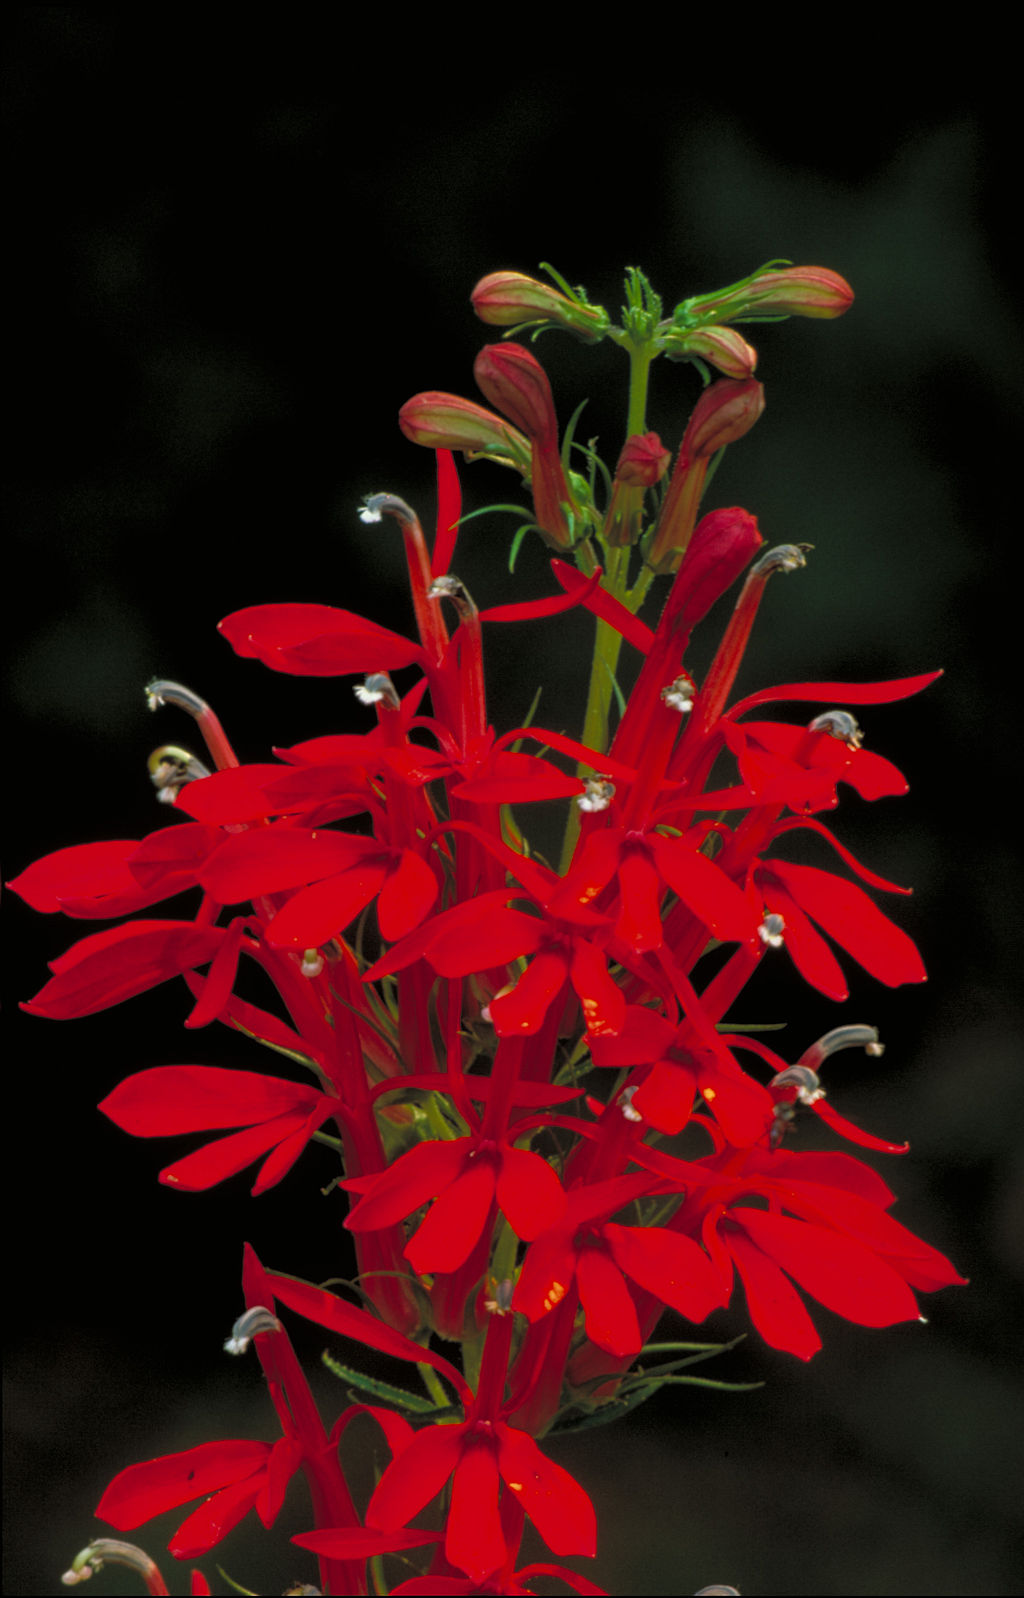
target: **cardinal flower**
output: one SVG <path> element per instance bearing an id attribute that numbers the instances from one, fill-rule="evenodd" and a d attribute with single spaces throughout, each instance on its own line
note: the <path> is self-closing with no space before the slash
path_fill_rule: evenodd
<path id="1" fill-rule="evenodd" d="M 251 1072 L 210 1067 L 181 1065 L 153 1068 L 126 1078 L 98 1106 L 121 1129 L 141 1137 L 167 1136 L 231 1127 L 246 1128 L 183 1157 L 160 1172 L 160 1182 L 188 1191 L 205 1190 L 245 1168 L 263 1155 L 267 1156 L 252 1191 L 255 1195 L 275 1185 L 288 1172 L 323 1121 L 343 1108 L 337 1100 L 311 1087 Z"/>
<path id="2" fill-rule="evenodd" d="M 512 1304 L 535 1322 L 563 1299 L 575 1283 L 585 1315 L 587 1337 L 616 1357 L 634 1357 L 644 1342 L 628 1282 L 646 1290 L 696 1324 L 728 1299 L 721 1279 L 701 1247 L 690 1238 L 664 1228 L 628 1226 L 612 1222 L 607 1218 L 653 1185 L 650 1176 L 644 1173 L 591 1184 L 568 1193 L 565 1216 L 529 1246 Z"/>
<path id="3" fill-rule="evenodd" d="M 499 1140 L 469 1137 L 419 1144 L 400 1157 L 386 1172 L 371 1178 L 356 1178 L 344 1184 L 363 1194 L 345 1222 L 347 1229 L 357 1232 L 393 1225 L 433 1198 L 432 1207 L 404 1251 L 417 1273 L 455 1271 L 468 1257 L 486 1225 L 495 1201 L 518 1236 L 529 1241 L 559 1218 L 565 1206 L 565 1194 L 554 1171 L 540 1156 Z"/>

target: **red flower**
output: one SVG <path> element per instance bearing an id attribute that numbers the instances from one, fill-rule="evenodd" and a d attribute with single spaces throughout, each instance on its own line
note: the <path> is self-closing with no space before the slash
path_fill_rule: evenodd
<path id="1" fill-rule="evenodd" d="M 817 924 L 873 976 L 889 986 L 926 980 L 927 974 L 917 949 L 908 935 L 890 921 L 855 883 L 814 867 L 772 859 L 757 866 L 752 879 L 768 913 L 782 915 L 784 943 L 798 969 L 807 981 L 832 999 L 844 1000 L 849 994 L 840 966 L 813 923 Z"/>
<path id="2" fill-rule="evenodd" d="M 432 1199 L 436 1201 L 403 1252 L 418 1273 L 454 1271 L 467 1259 L 489 1220 L 495 1201 L 519 1237 L 529 1240 L 558 1220 L 565 1206 L 565 1194 L 553 1169 L 538 1155 L 495 1140 L 469 1137 L 454 1140 L 422 1143 L 407 1151 L 385 1172 L 371 1178 L 356 1178 L 348 1184 L 363 1195 L 348 1216 L 345 1227 L 356 1232 L 392 1226 Z"/>
<path id="3" fill-rule="evenodd" d="M 236 1126 L 247 1128 L 185 1156 L 160 1172 L 160 1182 L 189 1191 L 204 1190 L 239 1172 L 264 1154 L 268 1154 L 252 1191 L 257 1195 L 283 1179 L 323 1121 L 341 1109 L 339 1102 L 313 1088 L 253 1072 L 185 1065 L 152 1068 L 128 1077 L 101 1102 L 98 1108 L 123 1130 L 140 1137 L 169 1136 Z"/>
<path id="4" fill-rule="evenodd" d="M 131 922 L 85 937 L 49 965 L 54 975 L 33 999 L 21 1005 L 27 1012 L 60 1019 L 88 1015 L 116 1004 L 213 959 L 228 932 L 226 928 L 196 926 L 192 922 L 145 920 Z"/>
<path id="5" fill-rule="evenodd" d="M 278 826 L 245 832 L 225 839 L 207 861 L 200 876 L 204 888 L 222 903 L 251 900 L 290 889 L 300 889 L 267 923 L 264 934 L 270 947 L 317 948 L 342 931 L 377 896 L 381 935 L 390 943 L 412 931 L 428 913 L 438 895 L 438 881 L 423 856 L 409 848 L 387 848 L 372 840 L 335 831 Z"/>
<path id="6" fill-rule="evenodd" d="M 691 1227 L 703 1208 L 702 1238 L 725 1283 L 731 1284 L 735 1265 L 743 1282 L 752 1319 L 767 1343 L 808 1360 L 821 1346 L 820 1339 L 792 1281 L 832 1311 L 857 1324 L 878 1327 L 921 1318 L 912 1287 L 927 1291 L 964 1282 L 947 1259 L 885 1213 L 895 1198 L 877 1174 L 845 1154 L 789 1154 L 753 1149 L 746 1151 L 742 1172 L 730 1171 L 720 1155 L 705 1164 L 722 1166 L 722 1178 L 688 1200 L 679 1218 Z M 738 1202 L 741 1194 L 767 1196 L 772 1206 L 768 1211 Z"/>
<path id="7" fill-rule="evenodd" d="M 651 1177 L 644 1173 L 591 1184 L 569 1192 L 564 1219 L 533 1242 L 527 1252 L 512 1304 L 535 1322 L 557 1305 L 572 1288 L 574 1280 L 585 1315 L 587 1338 L 613 1355 L 624 1358 L 638 1355 L 644 1341 L 627 1278 L 694 1322 L 701 1322 L 711 1310 L 728 1302 L 728 1293 L 706 1254 L 692 1239 L 660 1227 L 623 1226 L 605 1219 L 652 1186 Z"/>
<path id="8" fill-rule="evenodd" d="M 448 1560 L 478 1583 L 505 1562 L 506 1546 L 498 1509 L 499 1481 L 514 1494 L 546 1543 L 556 1554 L 593 1556 L 596 1546 L 596 1524 L 591 1501 L 567 1471 L 546 1457 L 532 1437 L 501 1420 L 481 1421 L 470 1419 L 459 1424 L 430 1426 L 417 1433 L 408 1447 L 392 1461 L 377 1486 L 367 1510 L 366 1525 L 391 1532 L 407 1524 L 451 1480 L 451 1504 L 447 1519 L 445 1550 Z"/>
<path id="9" fill-rule="evenodd" d="M 115 1477 L 105 1491 L 95 1513 L 121 1531 L 131 1529 L 156 1516 L 204 1495 L 206 1501 L 184 1520 L 168 1546 L 176 1559 L 198 1558 L 220 1542 L 255 1507 L 265 1527 L 271 1527 L 280 1509 L 288 1482 L 301 1463 L 302 1446 L 295 1438 L 282 1437 L 273 1446 L 264 1442 L 236 1439 L 202 1444 L 194 1448 L 126 1468 Z"/>

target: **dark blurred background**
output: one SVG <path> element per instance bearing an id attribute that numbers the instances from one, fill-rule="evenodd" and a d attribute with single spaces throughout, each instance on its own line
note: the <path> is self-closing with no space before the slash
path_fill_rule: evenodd
<path id="1" fill-rule="evenodd" d="M 751 1338 L 712 1373 L 767 1384 L 748 1396 L 677 1390 L 616 1428 L 557 1445 L 598 1505 L 602 1545 L 591 1575 L 614 1593 L 680 1594 L 722 1580 L 750 1593 L 999 1594 L 1021 1591 L 1019 1296 L 1024 1252 L 1017 850 L 1017 512 L 1008 489 L 1019 436 L 1020 325 L 1010 291 L 1007 122 L 997 121 L 998 84 L 968 60 L 922 81 L 876 60 L 862 79 L 716 60 L 717 89 L 695 89 L 660 42 L 646 65 L 612 40 L 590 74 L 574 46 L 564 66 L 510 61 L 498 32 L 402 31 L 380 17 L 371 46 L 346 36 L 329 10 L 266 13 L 29 7 L 5 14 L 9 294 L 6 879 L 51 849 L 96 838 L 139 837 L 163 823 L 144 770 L 151 747 L 192 737 L 183 715 L 147 713 L 141 689 L 154 673 L 182 680 L 213 702 L 244 760 L 319 733 L 368 725 L 346 682 L 279 678 L 232 655 L 215 624 L 243 604 L 296 598 L 342 604 L 402 630 L 410 625 L 397 537 L 357 521 L 360 497 L 387 487 L 433 515 L 433 460 L 397 432 L 397 406 L 424 387 L 473 394 L 472 357 L 487 337 L 467 301 L 483 272 L 551 263 L 617 312 L 624 266 L 641 264 L 667 302 L 732 281 L 775 255 L 842 271 L 858 294 L 847 318 L 752 328 L 769 405 L 756 431 L 728 454 L 707 501 L 752 509 L 768 540 L 813 543 L 809 569 L 771 589 L 740 686 L 809 677 L 875 678 L 946 669 L 926 696 L 862 713 L 867 741 L 908 773 L 907 799 L 844 805 L 842 837 L 878 871 L 916 888 L 892 913 L 920 942 L 932 981 L 895 994 L 851 973 L 852 999 L 838 1008 L 777 973 L 752 995 L 751 1019 L 786 1020 L 793 1053 L 843 1019 L 878 1023 L 888 1046 L 882 1061 L 839 1055 L 828 1083 L 842 1112 L 913 1150 L 884 1171 L 900 1195 L 897 1217 L 949 1254 L 972 1284 L 922 1301 L 930 1323 L 871 1333 L 813 1309 L 825 1346 L 808 1368 Z M 261 1055 L 224 1033 L 184 1033 L 180 984 L 72 1024 L 27 1017 L 16 1006 L 43 984 L 46 962 L 95 925 L 61 924 L 4 895 L 8 1213 L 5 1592 L 46 1592 L 93 1532 L 99 1493 L 121 1466 L 218 1436 L 276 1436 L 254 1361 L 226 1361 L 219 1348 L 238 1310 L 242 1239 L 272 1267 L 317 1277 L 349 1270 L 328 1151 L 315 1148 L 280 1188 L 253 1202 L 244 1176 L 203 1197 L 171 1193 L 154 1178 L 184 1145 L 129 1140 L 94 1106 L 131 1070 L 180 1060 L 260 1067 Z M 516 724 L 543 682 L 542 723 L 578 727 L 588 626 L 578 617 L 494 636 L 489 694 L 498 728 Z M 615 460 L 625 408 L 622 355 L 547 334 L 539 346 L 564 419 L 590 393 L 580 430 Z M 506 570 L 509 517 L 467 527 L 456 567 L 481 605 L 551 590 L 542 548 L 526 546 L 514 578 Z M 313 1574 L 307 1556 L 248 1524 L 204 1563 L 263 1593 Z M 693 373 L 657 364 L 648 420 L 674 448 L 699 387 Z M 516 480 L 483 463 L 463 473 L 468 506 L 520 497 Z M 162 1552 L 183 1511 L 137 1533 L 181 1593 L 188 1575 Z M 133 1593 L 133 1577 L 107 1569 L 89 1590 Z M 740 1304 L 709 1324 L 724 1337 L 743 1327 Z M 298 1489 L 285 1517 L 292 1532 L 308 1524 Z M 713 615 L 697 648 L 698 667 L 717 636 Z M 315 1363 L 321 1339 L 296 1334 Z M 325 1408 L 343 1402 L 324 1376 Z"/>

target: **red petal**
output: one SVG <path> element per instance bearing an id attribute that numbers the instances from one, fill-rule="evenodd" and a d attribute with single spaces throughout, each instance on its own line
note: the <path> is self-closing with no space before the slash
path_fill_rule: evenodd
<path id="1" fill-rule="evenodd" d="M 450 450 L 438 449 L 436 453 L 437 479 L 437 520 L 435 541 L 432 553 L 431 570 L 434 577 L 448 574 L 455 548 L 462 503 L 461 489 L 454 457 Z"/>
<path id="2" fill-rule="evenodd" d="M 696 1242 L 680 1233 L 659 1227 L 640 1228 L 608 1223 L 603 1229 L 615 1262 L 638 1285 L 695 1323 L 702 1322 L 710 1311 L 728 1301 L 721 1279 L 708 1257 Z"/>
<path id="3" fill-rule="evenodd" d="M 213 1442 L 126 1468 L 117 1475 L 106 1489 L 96 1510 L 98 1516 L 120 1530 L 132 1529 L 153 1517 L 237 1481 L 245 1481 L 265 1468 L 271 1450 L 269 1444 L 248 1439 Z"/>
<path id="4" fill-rule="evenodd" d="M 430 1426 L 416 1434 L 409 1446 L 386 1469 L 368 1505 L 366 1516 L 366 1527 L 388 1531 L 397 1530 L 428 1504 L 452 1475 L 462 1455 L 467 1427 L 463 1424 Z"/>
<path id="5" fill-rule="evenodd" d="M 743 1283 L 752 1321 L 769 1345 L 795 1354 L 807 1361 L 823 1346 L 800 1296 L 782 1271 L 739 1228 L 727 1230 L 728 1248 L 734 1259 Z"/>
<path id="6" fill-rule="evenodd" d="M 630 1359 L 640 1352 L 643 1342 L 635 1305 L 619 1268 L 599 1245 L 582 1248 L 577 1259 L 577 1282 L 581 1303 L 585 1313 L 586 1334 L 591 1341 L 617 1358 Z"/>
<path id="7" fill-rule="evenodd" d="M 496 1194 L 499 1206 L 518 1236 L 530 1242 L 546 1229 L 557 1225 L 565 1212 L 566 1196 L 560 1180 L 549 1164 L 539 1155 L 529 1150 L 506 1148 L 502 1151 L 496 1187 Z"/>
<path id="8" fill-rule="evenodd" d="M 264 1484 L 262 1477 L 258 1476 L 248 1481 L 234 1484 L 215 1494 L 189 1515 L 168 1544 L 169 1551 L 177 1559 L 192 1559 L 200 1557 L 223 1540 L 256 1503 Z"/>
<path id="9" fill-rule="evenodd" d="M 514 804 L 554 799 L 563 799 L 581 793 L 582 785 L 578 778 L 565 774 L 556 766 L 540 757 L 514 751 L 498 750 L 489 757 L 477 774 L 453 786 L 451 791 L 454 796 L 477 803 Z"/>
<path id="10" fill-rule="evenodd" d="M 497 1421 L 495 1428 L 499 1441 L 499 1470 L 510 1491 L 514 1493 L 548 1546 L 557 1554 L 594 1556 L 596 1549 L 596 1517 L 589 1497 L 567 1471 L 547 1458 L 528 1434 Z"/>
<path id="11" fill-rule="evenodd" d="M 457 1178 L 441 1192 L 403 1252 L 417 1273 L 455 1271 L 466 1261 L 487 1225 L 495 1193 L 495 1166 L 489 1158 L 465 1162 Z"/>
<path id="12" fill-rule="evenodd" d="M 377 913 L 381 936 L 388 942 L 393 942 L 406 935 L 423 921 L 435 903 L 439 892 L 438 881 L 428 863 L 412 849 L 402 849 L 397 868 L 389 872 L 378 895 Z"/>
<path id="13" fill-rule="evenodd" d="M 618 873 L 621 902 L 615 933 L 639 953 L 660 947 L 663 937 L 660 909 L 662 890 L 659 874 L 645 850 L 627 849 L 623 851 Z"/>
<path id="14" fill-rule="evenodd" d="M 451 1383 L 463 1401 L 468 1403 L 472 1396 L 465 1379 L 447 1360 L 407 1338 L 365 1311 L 347 1303 L 328 1291 L 275 1272 L 267 1272 L 276 1299 L 303 1316 L 342 1336 L 364 1344 L 402 1360 L 429 1364 Z M 457 1431 L 446 1427 L 444 1431 Z"/>
<path id="15" fill-rule="evenodd" d="M 223 840 L 224 835 L 219 826 L 210 826 L 200 822 L 182 822 L 151 834 L 140 843 L 128 861 L 129 870 L 139 885 L 145 889 L 159 889 L 164 896 L 198 883 L 198 873 L 203 863 Z"/>
<path id="16" fill-rule="evenodd" d="M 730 718 L 734 718 L 761 704 L 780 701 L 831 702 L 837 704 L 874 704 L 894 702 L 918 693 L 942 676 L 942 670 L 906 678 L 871 684 L 840 682 L 807 682 L 786 684 L 758 691 L 733 705 L 729 712 Z"/>
<path id="17" fill-rule="evenodd" d="M 426 949 L 426 956 L 439 974 L 446 977 L 459 977 L 505 964 L 518 956 L 531 953 L 539 946 L 545 925 L 537 918 L 508 907 L 479 912 L 474 919 L 462 918 L 459 926 L 448 923 L 441 934 L 432 938 Z"/>
<path id="18" fill-rule="evenodd" d="M 296 603 L 253 606 L 234 613 L 220 623 L 220 630 L 240 656 L 258 659 L 273 669 L 291 674 L 327 676 L 392 670 L 422 659 L 421 646 L 351 612 L 319 604 Z"/>
<path id="19" fill-rule="evenodd" d="M 805 911 L 873 976 L 889 986 L 926 980 L 926 972 L 916 947 L 908 936 L 885 916 L 856 884 L 816 868 L 772 860 L 771 869 Z"/>
<path id="20" fill-rule="evenodd" d="M 587 581 L 581 574 L 561 560 L 553 558 L 551 565 L 555 578 L 566 591 L 579 597 L 589 611 L 606 622 L 643 655 L 649 652 L 654 636 L 652 630 L 603 587 L 592 588 L 589 593 L 582 593 Z"/>
<path id="21" fill-rule="evenodd" d="M 160 1172 L 159 1180 L 164 1185 L 186 1191 L 204 1191 L 243 1170 L 269 1149 L 275 1147 L 296 1130 L 302 1129 L 303 1137 L 295 1156 L 300 1152 L 313 1128 L 308 1126 L 308 1116 L 298 1113 L 246 1129 L 215 1141 L 175 1162 Z M 254 1192 L 273 1184 L 269 1181 L 255 1186 Z M 283 1168 L 278 1179 L 287 1173 Z"/>
<path id="22" fill-rule="evenodd" d="M 98 1106 L 119 1128 L 140 1137 L 166 1136 L 266 1122 L 289 1112 L 310 1113 L 322 1095 L 314 1088 L 257 1073 L 213 1067 L 183 1065 L 151 1068 L 126 1078 Z"/>
<path id="23" fill-rule="evenodd" d="M 465 1571 L 472 1581 L 478 1583 L 505 1563 L 507 1552 L 498 1506 L 500 1480 L 495 1449 L 491 1440 L 470 1436 L 454 1472 L 451 1502 L 447 1519 L 445 1554 L 450 1563 Z"/>
<path id="24" fill-rule="evenodd" d="M 842 970 L 826 941 L 819 934 L 793 898 L 782 887 L 763 872 L 759 872 L 757 881 L 768 910 L 781 914 L 784 922 L 784 945 L 797 968 L 806 981 L 830 998 L 840 1002 L 848 997 L 848 990 Z"/>
<path id="25" fill-rule="evenodd" d="M 620 1031 L 625 1019 L 625 1000 L 621 989 L 610 976 L 604 956 L 597 948 L 582 938 L 576 937 L 573 942 L 570 977 L 581 1004 L 586 1031 L 591 1037 Z"/>
<path id="26" fill-rule="evenodd" d="M 387 868 L 383 858 L 379 856 L 353 866 L 348 870 L 299 890 L 267 924 L 265 935 L 267 943 L 274 948 L 304 949 L 318 947 L 343 930 L 372 900 L 385 881 Z"/>
<path id="27" fill-rule="evenodd" d="M 561 953 L 542 951 L 534 957 L 512 991 L 492 999 L 489 1008 L 498 1037 L 532 1035 L 540 1029 L 551 1004 L 564 987 L 568 976 L 568 960 Z M 533 922 L 540 929 L 542 923 Z"/>
<path id="28" fill-rule="evenodd" d="M 8 887 L 36 910 L 46 913 L 62 912 L 81 917 L 113 916 L 143 908 L 164 893 L 146 894 L 125 863 L 140 845 L 133 839 L 75 845 L 44 856 L 8 883 Z"/>
<path id="29" fill-rule="evenodd" d="M 513 1299 L 513 1308 L 523 1313 L 533 1322 L 549 1312 L 565 1297 L 574 1280 L 577 1253 L 570 1234 L 563 1228 L 555 1228 L 535 1240 L 527 1250 Z"/>
<path id="30" fill-rule="evenodd" d="M 373 1188 L 354 1206 L 345 1223 L 347 1229 L 358 1232 L 394 1225 L 451 1185 L 461 1173 L 467 1155 L 475 1145 L 469 1137 L 448 1141 L 435 1141 L 418 1144 L 399 1157 L 390 1168 L 375 1180 Z"/>
<path id="31" fill-rule="evenodd" d="M 54 1018 L 68 1018 L 91 1014 L 120 1002 L 212 959 L 225 934 L 222 928 L 198 927 L 190 922 L 148 920 L 131 922 L 84 938 L 50 965 L 55 975 L 33 999 L 21 1005 L 27 1012 Z"/>
<path id="32" fill-rule="evenodd" d="M 865 1131 L 853 1124 L 840 1114 L 825 1100 L 818 1100 L 810 1108 L 833 1130 L 849 1140 L 866 1147 L 882 1152 L 897 1154 L 909 1152 L 909 1143 L 897 1144 L 884 1140 Z"/>
<path id="33" fill-rule="evenodd" d="M 878 1327 L 919 1318 L 919 1309 L 913 1294 L 895 1270 L 858 1242 L 834 1230 L 784 1216 L 750 1209 L 731 1210 L 730 1219 L 741 1225 L 754 1242 L 819 1302 L 843 1317 L 859 1324 Z"/>
<path id="34" fill-rule="evenodd" d="M 751 909 L 742 892 L 715 863 L 684 839 L 672 839 L 653 834 L 649 838 L 660 874 L 681 900 L 721 939 L 743 941 L 755 932 Z"/>
<path id="35" fill-rule="evenodd" d="M 229 836 L 211 855 L 201 873 L 202 886 L 223 904 L 242 901 L 308 884 L 345 871 L 382 852 L 376 841 L 329 830 L 310 831 L 281 825 Z"/>
<path id="36" fill-rule="evenodd" d="M 638 1087 L 633 1102 L 636 1111 L 658 1130 L 670 1135 L 678 1134 L 689 1120 L 693 1110 L 697 1079 L 696 1068 L 675 1061 L 661 1060 L 654 1063 L 649 1073 Z"/>
<path id="37" fill-rule="evenodd" d="M 261 820 L 282 807 L 270 800 L 265 790 L 265 784 L 281 777 L 283 767 L 267 763 L 226 768 L 187 784 L 180 791 L 174 807 L 202 823 L 217 826 Z"/>

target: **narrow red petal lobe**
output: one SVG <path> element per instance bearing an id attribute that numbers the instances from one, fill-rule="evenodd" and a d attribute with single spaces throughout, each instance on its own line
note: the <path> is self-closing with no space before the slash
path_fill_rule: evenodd
<path id="1" fill-rule="evenodd" d="M 370 1501 L 366 1515 L 366 1526 L 387 1531 L 402 1527 L 430 1502 L 451 1476 L 462 1456 L 467 1427 L 463 1424 L 448 1426 L 430 1426 L 417 1433 L 408 1447 L 386 1469 Z"/>
<path id="2" fill-rule="evenodd" d="M 529 1435 L 498 1421 L 494 1426 L 499 1439 L 499 1470 L 510 1491 L 514 1492 L 547 1545 L 557 1554 L 594 1556 L 596 1549 L 596 1517 L 589 1497 L 567 1471 L 546 1457 Z"/>
<path id="3" fill-rule="evenodd" d="M 270 1453 L 270 1445 L 259 1441 L 232 1440 L 202 1444 L 192 1449 L 128 1467 L 117 1475 L 106 1489 L 96 1510 L 98 1516 L 120 1530 L 132 1529 L 153 1517 L 237 1481 L 246 1480 L 264 1468 Z"/>
<path id="4" fill-rule="evenodd" d="M 546 1160 L 529 1150 L 506 1148 L 502 1153 L 496 1188 L 499 1206 L 520 1238 L 531 1241 L 547 1228 L 557 1225 L 565 1211 L 566 1196 L 558 1177 Z"/>
<path id="5" fill-rule="evenodd" d="M 770 868 L 805 911 L 873 976 L 890 987 L 925 980 L 927 974 L 920 956 L 911 939 L 885 916 L 856 884 L 816 868 L 773 860 Z"/>
<path id="6" fill-rule="evenodd" d="M 731 1212 L 732 1220 L 743 1227 L 749 1237 L 816 1299 L 834 1312 L 861 1325 L 884 1326 L 900 1321 L 918 1319 L 920 1311 L 913 1294 L 904 1281 L 890 1266 L 853 1239 L 825 1227 L 754 1209 L 736 1209 Z"/>
<path id="7" fill-rule="evenodd" d="M 635 1305 L 619 1268 L 601 1247 L 584 1247 L 579 1253 L 576 1272 L 581 1304 L 585 1313 L 586 1334 L 591 1341 L 618 1358 L 631 1358 L 640 1352 L 643 1342 Z"/>
<path id="8" fill-rule="evenodd" d="M 495 1447 L 489 1439 L 476 1439 L 470 1436 L 454 1473 L 451 1504 L 448 1514 L 445 1553 L 450 1562 L 467 1573 L 473 1581 L 479 1582 L 504 1563 L 507 1551 L 498 1510 L 499 1476 Z"/>
<path id="9" fill-rule="evenodd" d="M 727 1235 L 729 1249 L 741 1276 L 752 1321 L 768 1344 L 808 1361 L 821 1347 L 821 1341 L 799 1294 L 773 1260 L 769 1259 L 743 1231 L 730 1228 Z"/>

